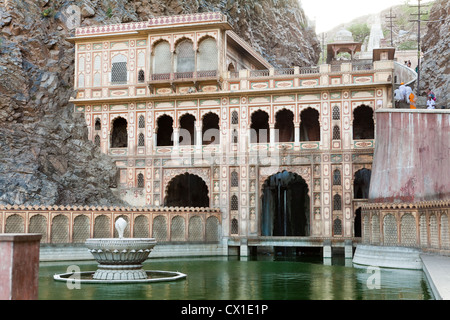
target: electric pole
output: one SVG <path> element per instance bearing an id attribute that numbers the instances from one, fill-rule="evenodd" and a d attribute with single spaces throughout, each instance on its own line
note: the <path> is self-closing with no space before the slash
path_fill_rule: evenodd
<path id="1" fill-rule="evenodd" d="M 418 24 L 418 34 L 417 38 L 418 46 L 418 60 L 417 73 L 418 75 L 416 88 L 417 86 L 417 95 L 421 94 L 420 93 L 420 68 L 421 48 L 420 30 L 421 22 L 424 21 L 428 21 L 426 20 L 421 20 L 421 16 L 425 14 L 428 14 L 428 10 L 427 12 L 422 12 L 421 9 L 421 0 L 417 0 L 419 5 L 410 7 L 417 7 L 418 9 L 417 13 L 413 13 L 410 15 L 415 15 L 417 16 L 417 20 L 410 20 L 410 21 L 419 23 Z"/>
<path id="2" fill-rule="evenodd" d="M 395 16 L 393 16 L 392 13 L 392 6 L 390 9 L 390 14 L 389 16 L 385 16 L 386 18 L 390 20 L 390 31 L 391 43 L 391 47 L 393 47 L 393 19 L 397 17 Z"/>

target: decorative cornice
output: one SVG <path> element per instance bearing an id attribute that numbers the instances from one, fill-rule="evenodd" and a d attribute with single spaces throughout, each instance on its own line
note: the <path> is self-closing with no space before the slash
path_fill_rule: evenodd
<path id="1" fill-rule="evenodd" d="M 369 202 L 362 205 L 362 210 L 387 210 L 410 209 L 421 209 L 446 208 L 450 208 L 450 199 L 445 200 L 425 201 L 410 203 L 371 203 Z"/>

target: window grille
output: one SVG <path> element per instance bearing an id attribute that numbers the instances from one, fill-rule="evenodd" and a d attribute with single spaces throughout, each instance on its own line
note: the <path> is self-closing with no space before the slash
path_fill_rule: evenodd
<path id="1" fill-rule="evenodd" d="M 100 147 L 101 142 L 100 141 L 100 137 L 99 135 L 95 135 L 94 142 L 95 146 Z"/>
<path id="2" fill-rule="evenodd" d="M 143 83 L 145 80 L 145 74 L 143 70 L 139 70 L 138 75 L 138 81 L 139 83 Z"/>
<path id="3" fill-rule="evenodd" d="M 134 222 L 133 235 L 134 238 L 149 238 L 149 222 L 147 217 L 143 215 L 140 215 L 135 218 Z"/>
<path id="4" fill-rule="evenodd" d="M 216 40 L 212 38 L 206 38 L 200 42 L 198 50 L 197 59 L 197 71 L 206 71 L 217 70 L 218 66 L 218 52 L 217 47 Z"/>
<path id="5" fill-rule="evenodd" d="M 231 187 L 237 187 L 239 186 L 239 182 L 238 173 L 236 171 L 232 171 L 231 174 Z"/>
<path id="6" fill-rule="evenodd" d="M 96 87 L 101 86 L 101 77 L 100 72 L 99 74 L 98 72 L 94 74 L 94 81 L 93 85 Z"/>
<path id="7" fill-rule="evenodd" d="M 69 230 L 68 217 L 64 215 L 61 214 L 56 216 L 52 219 L 51 230 L 51 242 L 54 243 L 68 243 L 69 241 Z"/>
<path id="8" fill-rule="evenodd" d="M 166 217 L 161 215 L 159 215 L 153 219 L 153 233 L 152 237 L 158 242 L 165 241 L 167 241 L 167 226 Z"/>
<path id="9" fill-rule="evenodd" d="M 29 227 L 29 233 L 38 233 L 42 234 L 41 243 L 47 243 L 47 218 L 42 215 L 38 214 L 36 215 L 35 215 L 30 218 Z"/>
<path id="10" fill-rule="evenodd" d="M 441 238 L 441 247 L 444 249 L 448 249 L 450 248 L 449 229 L 448 217 L 447 214 L 442 214 L 441 217 L 441 221 L 440 225 L 441 231 L 440 230 Z"/>
<path id="11" fill-rule="evenodd" d="M 217 242 L 220 240 L 220 236 L 219 221 L 217 217 L 213 216 L 207 218 L 206 222 L 205 233 L 206 241 L 212 241 Z"/>
<path id="12" fill-rule="evenodd" d="M 79 74 L 78 77 L 78 87 L 81 88 L 85 86 L 85 81 L 84 74 Z"/>
<path id="13" fill-rule="evenodd" d="M 340 138 L 340 130 L 339 125 L 338 127 L 337 125 L 333 127 L 333 140 L 339 140 Z"/>
<path id="14" fill-rule="evenodd" d="M 138 122 L 138 127 L 141 128 L 145 128 L 145 118 L 142 114 L 141 116 L 140 114 Z"/>
<path id="15" fill-rule="evenodd" d="M 238 221 L 236 218 L 233 218 L 231 222 L 231 234 L 239 234 Z"/>
<path id="16" fill-rule="evenodd" d="M 188 236 L 188 240 L 191 241 L 202 241 L 203 239 L 203 227 L 202 220 L 200 216 L 194 216 L 189 219 Z"/>
<path id="17" fill-rule="evenodd" d="M 138 146 L 140 147 L 144 147 L 145 145 L 145 140 L 143 132 L 142 134 L 141 132 L 138 136 Z"/>
<path id="18" fill-rule="evenodd" d="M 233 111 L 232 113 L 231 120 L 231 124 L 236 125 L 239 123 L 239 116 L 237 111 Z"/>
<path id="19" fill-rule="evenodd" d="M 139 173 L 137 177 L 137 184 L 138 188 L 144 188 L 144 175 L 141 173 Z"/>
<path id="20" fill-rule="evenodd" d="M 334 235 L 342 235 L 342 223 L 340 219 L 338 218 L 337 217 L 334 221 L 333 226 Z"/>
<path id="21" fill-rule="evenodd" d="M 24 225 L 24 220 L 22 216 L 15 214 L 14 215 L 10 215 L 6 220 L 5 231 L 5 233 L 23 233 L 25 232 Z"/>
<path id="22" fill-rule="evenodd" d="M 383 231 L 384 239 L 383 244 L 386 245 L 397 245 L 398 241 L 397 229 L 397 225 L 395 217 L 391 214 L 387 214 L 384 218 L 383 223 Z"/>
<path id="23" fill-rule="evenodd" d="M 231 210 L 234 211 L 238 210 L 238 197 L 235 195 L 234 194 L 231 198 Z"/>
<path id="24" fill-rule="evenodd" d="M 401 219 L 401 229 L 400 227 L 401 235 L 401 242 L 403 245 L 410 246 L 415 246 L 417 242 L 416 239 L 416 224 L 414 216 L 412 214 L 408 213 L 409 214 L 404 214 Z"/>
<path id="25" fill-rule="evenodd" d="M 341 185 L 341 173 L 339 169 L 335 169 L 333 173 L 333 185 Z"/>
<path id="26" fill-rule="evenodd" d="M 195 53 L 193 47 L 193 43 L 189 40 L 183 40 L 177 45 L 176 50 L 176 72 L 193 72 L 195 69 Z"/>
<path id="27" fill-rule="evenodd" d="M 341 205 L 342 201 L 341 196 L 338 194 L 336 194 L 335 196 L 334 194 L 333 210 L 341 210 L 342 208 L 342 203 Z"/>
<path id="28" fill-rule="evenodd" d="M 74 243 L 84 243 L 90 236 L 90 228 L 89 219 L 87 216 L 83 215 L 78 215 L 80 216 L 75 217 L 73 224 L 72 238 Z"/>
<path id="29" fill-rule="evenodd" d="M 123 55 L 118 55 L 113 58 L 112 62 L 111 77 L 111 83 L 114 84 L 126 84 L 128 79 L 127 62 L 127 58 Z"/>
<path id="30" fill-rule="evenodd" d="M 94 223 L 94 238 L 107 238 L 111 237 L 110 230 L 110 222 L 109 218 L 105 215 L 100 215 L 95 218 Z"/>
<path id="31" fill-rule="evenodd" d="M 94 62 L 94 70 L 101 70 L 101 58 L 98 54 L 96 57 L 95 55 Z"/>
<path id="32" fill-rule="evenodd" d="M 170 50 L 170 44 L 166 41 L 162 41 L 154 47 L 152 59 L 153 59 L 152 66 L 152 74 L 170 74 L 172 70 L 171 66 L 172 64 L 172 57 L 171 59 L 172 54 Z"/>
<path id="33" fill-rule="evenodd" d="M 340 120 L 340 108 L 338 106 L 334 106 L 333 108 L 332 115 L 332 119 L 335 120 Z"/>
<path id="34" fill-rule="evenodd" d="M 185 239 L 185 220 L 182 216 L 176 216 L 172 218 L 171 223 L 171 241 L 184 241 Z"/>

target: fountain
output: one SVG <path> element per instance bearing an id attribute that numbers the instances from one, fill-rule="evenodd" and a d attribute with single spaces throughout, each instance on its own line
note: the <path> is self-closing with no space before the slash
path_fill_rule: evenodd
<path id="1" fill-rule="evenodd" d="M 54 280 L 61 281 L 71 281 L 78 280 L 82 283 L 141 283 L 178 280 L 186 277 L 185 274 L 178 272 L 153 270 L 147 271 L 143 269 L 143 264 L 156 244 L 155 238 L 123 238 L 123 234 L 127 224 L 126 220 L 120 218 L 114 223 L 120 238 L 95 238 L 87 239 L 85 243 L 89 251 L 98 263 L 98 268 L 95 272 L 91 271 L 83 272 L 74 272 L 54 275 Z"/>

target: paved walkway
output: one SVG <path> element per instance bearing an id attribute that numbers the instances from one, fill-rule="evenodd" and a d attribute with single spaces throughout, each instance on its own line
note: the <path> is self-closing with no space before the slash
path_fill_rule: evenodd
<path id="1" fill-rule="evenodd" d="M 450 257 L 446 256 L 442 256 L 423 253 L 420 256 L 422 260 L 423 264 L 423 270 L 427 276 L 434 295 L 437 300 L 450 300 Z"/>

